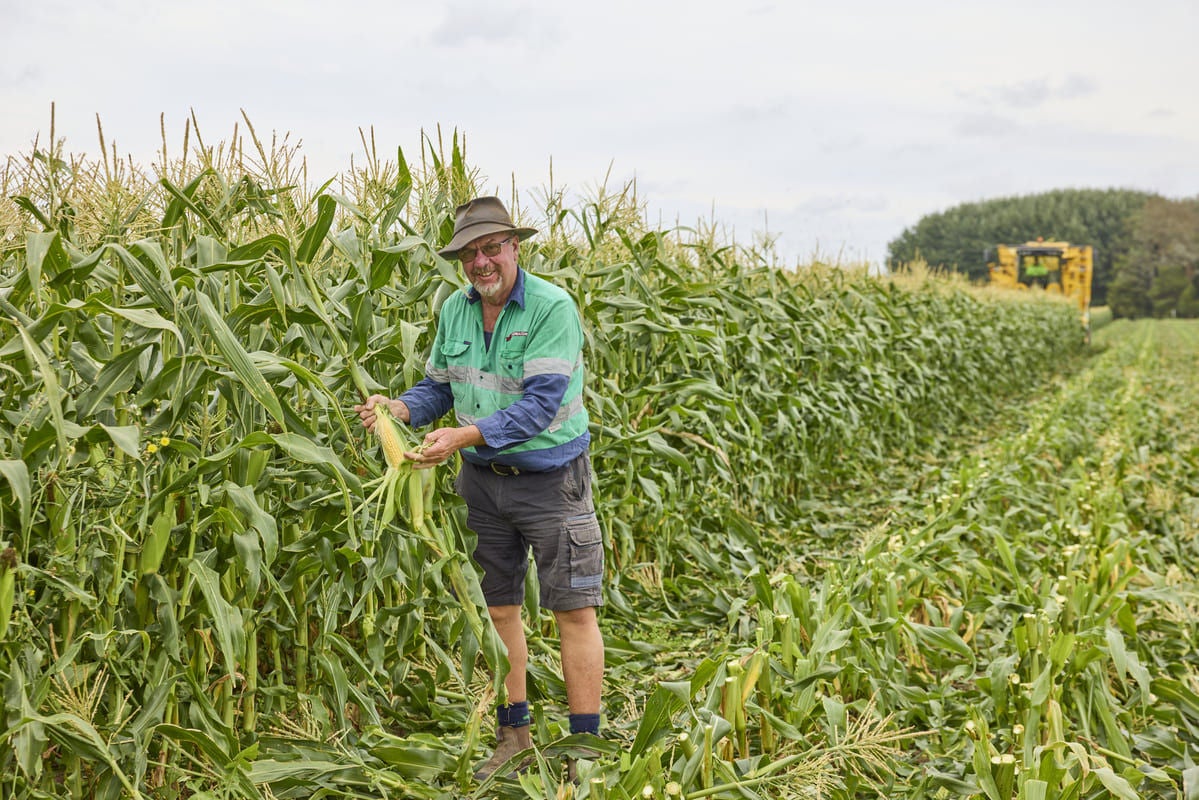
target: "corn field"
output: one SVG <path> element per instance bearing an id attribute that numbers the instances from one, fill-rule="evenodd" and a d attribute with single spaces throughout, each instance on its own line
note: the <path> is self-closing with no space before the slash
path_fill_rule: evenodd
<path id="1" fill-rule="evenodd" d="M 294 145 L 260 139 L 248 123 L 211 146 L 191 124 L 180 152 L 140 166 L 101 143 L 98 160 L 72 156 L 54 139 L 6 162 L 0 182 L 0 682 L 0 796 L 7 798 L 843 798 L 1199 798 L 1199 521 L 1198 326 L 1180 320 L 1108 323 L 1087 344 L 1070 306 L 1045 297 L 995 294 L 913 269 L 885 277 L 843 267 L 778 268 L 769 249 L 726 242 L 715 225 L 657 230 L 646 224 L 633 186 L 575 201 L 551 185 L 536 209 L 508 206 L 542 233 L 522 246 L 523 266 L 571 291 L 584 319 L 597 512 L 606 532 L 604 737 L 569 736 L 555 629 L 531 582 L 526 598 L 536 761 L 526 774 L 474 783 L 474 764 L 484 756 L 507 657 L 489 622 L 468 556 L 473 542 L 449 467 L 437 470 L 424 525 L 380 515 L 370 500 L 388 465 L 350 408 L 373 391 L 394 396 L 421 376 L 440 304 L 466 282 L 435 250 L 450 237 L 455 206 L 485 189 L 457 137 L 424 136 L 418 161 L 381 156 L 366 132 L 361 163 L 314 189 Z M 563 781 L 564 757 L 582 756 L 578 786 Z"/>

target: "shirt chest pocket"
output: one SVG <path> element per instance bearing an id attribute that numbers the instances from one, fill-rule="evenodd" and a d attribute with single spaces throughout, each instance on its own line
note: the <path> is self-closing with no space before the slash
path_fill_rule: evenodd
<path id="1" fill-rule="evenodd" d="M 470 349 L 471 343 L 468 341 L 449 341 L 443 343 L 440 348 L 440 352 L 445 359 L 447 364 L 451 366 L 468 364 L 470 357 Z"/>
<path id="2" fill-rule="evenodd" d="M 526 342 L 523 337 L 503 343 L 498 352 L 499 367 L 504 377 L 521 379 L 524 373 L 526 350 Z"/>
<path id="3" fill-rule="evenodd" d="M 454 407 L 460 424 L 468 424 L 483 411 L 478 394 L 476 372 L 472 367 L 471 341 L 457 340 L 443 342 L 438 350 L 445 364 L 445 378 L 450 383 L 454 401 Z"/>

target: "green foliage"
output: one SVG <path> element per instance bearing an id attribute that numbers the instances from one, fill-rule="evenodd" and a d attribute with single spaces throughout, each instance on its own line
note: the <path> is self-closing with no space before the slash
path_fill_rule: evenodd
<path id="1" fill-rule="evenodd" d="M 1160 318 L 1176 315 L 1181 294 L 1191 285 L 1185 266 L 1174 264 L 1161 266 L 1157 272 L 1150 287 L 1149 296 L 1152 303 L 1153 315 Z"/>
<path id="2" fill-rule="evenodd" d="M 581 758 L 579 797 L 992 797 L 1177 796 L 1196 748 L 1194 513 L 1198 444 L 1189 364 L 1199 340 L 1189 327 L 1107 324 L 1088 354 L 1071 305 L 1044 295 L 1005 298 L 925 276 L 815 267 L 790 274 L 770 267 L 768 255 L 695 230 L 647 230 L 628 191 L 571 206 L 551 196 L 525 264 L 574 294 L 585 322 L 597 505 L 606 533 L 607 739 L 565 735 L 562 679 L 551 617 L 529 600 L 530 689 L 538 744 L 535 768 L 518 780 L 470 784 L 504 664 L 465 555 L 473 543 L 447 469 L 437 476 L 423 527 L 370 508 L 383 466 L 347 410 L 366 391 L 397 392 L 420 375 L 438 306 L 462 280 L 433 250 L 451 231 L 453 206 L 477 185 L 455 135 L 446 154 L 430 141 L 419 170 L 371 158 L 340 190 L 307 195 L 284 153 L 262 151 L 251 167 L 208 147 L 198 162 L 170 165 L 163 183 L 141 186 L 130 176 L 106 212 L 81 175 L 58 155 L 38 158 L 4 193 L 25 199 L 4 209 L 17 233 L 0 242 L 0 581 L 1 793 L 5 797 L 558 797 L 562 758 Z"/>
<path id="3" fill-rule="evenodd" d="M 1183 288 L 1181 292 L 1178 296 L 1176 311 L 1177 316 L 1183 318 L 1199 318 L 1199 288 L 1197 288 L 1194 280 L 1192 278 Z"/>
<path id="4" fill-rule="evenodd" d="M 1144 316 L 1166 317 L 1175 316 L 1196 317 L 1194 281 L 1199 274 L 1199 198 L 1182 200 L 1151 198 L 1135 216 L 1130 248 L 1127 254 L 1118 261 L 1111 302 L 1115 316 L 1133 318 Z"/>
<path id="5" fill-rule="evenodd" d="M 1149 295 L 1154 276 L 1148 269 L 1144 269 L 1132 262 L 1126 262 L 1117 269 L 1115 278 L 1109 290 L 1108 301 L 1114 317 L 1133 319 L 1152 316 L 1153 303 Z"/>
<path id="6" fill-rule="evenodd" d="M 1154 195 L 1132 190 L 1065 189 L 1030 195 L 995 199 L 962 204 L 939 213 L 927 215 L 888 244 L 888 261 L 893 264 L 909 263 L 922 259 L 931 266 L 963 273 L 976 282 L 987 278 L 987 252 L 999 244 L 1018 244 L 1038 238 L 1092 245 L 1095 255 L 1092 294 L 1093 305 L 1103 305 L 1107 300 L 1107 289 L 1113 278 L 1114 265 L 1130 249 L 1131 217 Z"/>

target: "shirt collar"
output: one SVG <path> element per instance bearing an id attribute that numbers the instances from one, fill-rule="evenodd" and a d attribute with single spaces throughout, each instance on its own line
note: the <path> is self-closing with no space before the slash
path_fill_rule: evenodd
<path id="1" fill-rule="evenodd" d="M 511 291 L 507 303 L 515 302 L 523 311 L 525 307 L 525 272 L 522 268 L 518 268 L 518 273 L 513 287 Z M 467 291 L 467 296 L 468 302 L 473 304 L 481 301 L 481 296 L 475 287 L 472 284 Z"/>

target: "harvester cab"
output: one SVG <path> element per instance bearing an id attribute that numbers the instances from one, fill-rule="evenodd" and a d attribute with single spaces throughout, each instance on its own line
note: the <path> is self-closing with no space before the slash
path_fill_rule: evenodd
<path id="1" fill-rule="evenodd" d="M 987 263 L 991 284 L 1019 289 L 1040 289 L 1047 292 L 1061 294 L 1076 301 L 1084 328 L 1089 332 L 1089 312 L 1093 271 L 1093 248 L 1088 245 L 1072 245 L 1066 242 L 1038 240 L 1019 245 L 999 245 L 992 251 L 987 252 Z"/>

